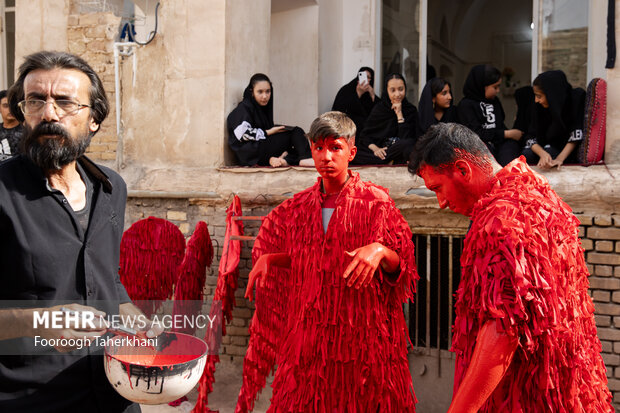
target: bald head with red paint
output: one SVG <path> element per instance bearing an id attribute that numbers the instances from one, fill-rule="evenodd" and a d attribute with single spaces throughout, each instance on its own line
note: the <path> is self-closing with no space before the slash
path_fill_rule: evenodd
<path id="1" fill-rule="evenodd" d="M 324 192 L 331 193 L 339 191 L 344 185 L 348 178 L 348 165 L 354 158 L 357 151 L 355 144 L 355 136 L 356 130 L 354 122 L 342 112 L 333 111 L 322 114 L 312 123 L 308 136 L 310 140 L 312 156 L 317 170 L 323 179 Z"/>
<path id="2" fill-rule="evenodd" d="M 455 212 L 469 217 L 475 204 L 489 189 L 494 180 L 494 175 L 502 168 L 494 159 L 485 145 L 474 132 L 461 125 L 450 123 L 441 123 L 434 126 L 419 140 L 413 153 L 408 167 L 410 172 L 417 174 L 424 179 L 426 187 L 436 193 L 440 208 L 449 208 Z"/>

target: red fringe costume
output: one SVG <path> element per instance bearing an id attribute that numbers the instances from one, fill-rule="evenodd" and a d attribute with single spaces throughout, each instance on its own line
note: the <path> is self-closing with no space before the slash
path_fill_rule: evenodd
<path id="1" fill-rule="evenodd" d="M 243 235 L 243 221 L 236 221 L 232 218 L 243 214 L 240 199 L 236 194 L 227 210 L 225 238 L 223 250 L 219 265 L 217 286 L 214 295 L 210 316 L 216 319 L 214 329 L 222 328 L 222 336 L 226 335 L 225 324 L 232 321 L 232 310 L 235 304 L 234 294 L 237 288 L 239 272 L 238 266 L 242 247 L 240 240 L 231 240 L 231 236 L 238 236 Z M 213 390 L 214 376 L 217 364 L 220 360 L 219 355 L 208 354 L 206 366 L 199 382 L 199 388 L 197 402 L 192 412 L 199 413 L 209 413 L 214 411 L 208 408 L 208 396 Z M 212 336 L 209 329 L 204 339 L 212 349 L 217 347 L 216 337 Z M 222 313 L 221 317 L 216 317 L 220 308 Z M 222 317 L 227 323 L 222 322 Z"/>
<path id="2" fill-rule="evenodd" d="M 141 310 L 149 317 L 156 311 L 162 301 L 171 297 L 177 276 L 177 272 L 185 253 L 185 239 L 178 227 L 169 221 L 151 216 L 136 222 L 123 233 L 120 249 L 120 266 L 119 271 L 120 279 L 132 301 L 142 301 L 137 303 Z"/>
<path id="3" fill-rule="evenodd" d="M 406 345 L 407 333 L 402 304 L 413 297 L 417 277 L 410 228 L 384 189 L 371 183 L 362 182 L 357 173 L 349 172 L 350 178 L 336 200 L 336 207 L 325 235 L 323 230 L 321 205 L 325 196 L 321 191 L 321 178 L 314 186 L 299 193 L 273 210 L 262 225 L 253 250 L 254 263 L 264 253 L 286 252 L 291 258 L 291 270 L 269 274 L 264 288 L 257 288 L 255 313 L 250 327 L 251 337 L 244 363 L 244 383 L 236 411 L 245 411 L 252 408 L 256 394 L 264 385 L 266 376 L 276 362 L 278 366 L 272 387 L 273 395 L 269 412 L 361 412 L 414 412 L 415 398 L 408 366 Z M 342 276 L 350 260 L 344 253 L 373 242 L 379 242 L 396 252 L 400 258 L 400 275 L 391 281 L 378 271 L 370 285 L 359 290 L 347 286 Z"/>
<path id="4" fill-rule="evenodd" d="M 206 271 L 211 265 L 214 253 L 211 239 L 208 230 L 207 224 L 203 221 L 199 221 L 190 239 L 188 240 L 184 258 L 179 268 L 174 293 L 174 302 L 173 313 L 181 315 L 198 315 L 201 309 L 204 296 L 204 288 L 206 277 Z M 185 328 L 175 328 L 174 331 L 190 334 L 194 333 L 196 327 L 189 326 Z"/>
<path id="5" fill-rule="evenodd" d="M 466 238 L 462 258 L 462 277 L 456 296 L 456 315 L 452 350 L 457 354 L 455 381 L 455 393 L 469 365 L 480 329 L 488 320 L 496 320 L 499 329 L 519 338 L 519 344 L 512 362 L 503 379 L 480 412 L 613 412 L 601 350 L 593 316 L 594 308 L 588 293 L 588 273 L 578 235 L 579 222 L 570 209 L 551 188 L 545 178 L 533 172 L 521 158 L 510 163 L 496 175 L 496 183 L 473 207 L 472 224 Z"/>

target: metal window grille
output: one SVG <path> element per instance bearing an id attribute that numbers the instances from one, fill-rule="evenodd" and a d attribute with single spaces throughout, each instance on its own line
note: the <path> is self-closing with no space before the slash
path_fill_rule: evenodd
<path id="1" fill-rule="evenodd" d="M 454 296 L 460 280 L 460 259 L 463 248 L 464 234 L 453 235 L 425 233 L 418 233 L 413 235 L 413 241 L 415 245 L 416 263 L 420 278 L 417 285 L 417 291 L 414 303 L 409 305 L 407 313 L 410 338 L 415 350 L 430 353 L 430 349 L 438 349 L 449 350 L 451 346 L 452 334 L 452 327 L 454 319 Z"/>

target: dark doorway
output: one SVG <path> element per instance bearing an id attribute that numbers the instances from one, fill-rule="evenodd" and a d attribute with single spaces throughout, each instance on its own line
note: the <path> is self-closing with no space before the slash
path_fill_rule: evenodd
<path id="1" fill-rule="evenodd" d="M 514 89 L 531 84 L 532 24 L 532 1 L 496 0 L 435 0 L 428 2 L 428 17 L 427 22 L 428 44 L 427 55 L 428 61 L 438 76 L 443 77 L 450 81 L 453 87 L 454 102 L 458 103 L 462 97 L 462 89 L 464 81 L 471 67 L 477 64 L 492 64 L 505 74 L 502 79 L 502 89 L 499 96 L 506 113 L 506 126 L 511 129 L 516 111 L 516 106 L 514 102 Z"/>

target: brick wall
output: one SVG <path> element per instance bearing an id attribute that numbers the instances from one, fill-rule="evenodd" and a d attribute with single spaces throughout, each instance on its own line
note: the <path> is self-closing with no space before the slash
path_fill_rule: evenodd
<path id="1" fill-rule="evenodd" d="M 608 369 L 609 387 L 614 395 L 615 406 L 620 412 L 620 215 L 593 216 L 586 214 L 576 214 L 581 223 L 580 234 L 590 273 L 590 289 L 595 305 L 598 334 L 602 342 L 603 358 Z M 205 292 L 206 296 L 212 296 L 217 282 L 217 273 L 223 244 L 227 203 L 206 201 L 202 200 L 131 198 L 127 202 L 126 229 L 137 220 L 151 216 L 167 219 L 179 226 L 185 237 L 190 236 L 198 221 L 205 221 L 208 225 L 210 234 L 217 252 L 212 265 L 207 274 Z M 248 327 L 254 308 L 253 304 L 243 298 L 251 263 L 251 242 L 244 242 L 239 266 L 240 272 L 239 287 L 236 293 L 236 306 L 233 312 L 233 321 L 227 328 L 227 335 L 223 339 L 222 357 L 230 357 L 233 361 L 241 363 L 248 343 Z M 244 201 L 243 215 L 266 215 L 273 207 L 268 205 L 247 206 Z M 259 227 L 258 223 L 249 222 L 245 226 L 245 235 L 256 235 Z"/>
<path id="2" fill-rule="evenodd" d="M 78 14 L 77 7 L 73 7 L 73 13 L 69 15 L 67 29 L 68 51 L 81 57 L 86 60 L 100 77 L 103 83 L 110 105 L 110 113 L 93 139 L 87 151 L 88 156 L 95 161 L 104 161 L 111 162 L 116 159 L 117 141 L 115 116 L 115 84 L 114 65 L 113 44 L 118 31 L 121 18 L 111 13 L 98 13 Z"/>
<path id="3" fill-rule="evenodd" d="M 552 32 L 542 40 L 542 61 L 541 63 L 542 71 L 555 70 L 562 69 L 567 76 L 569 82 L 574 87 L 581 87 L 585 89 L 586 85 L 587 70 L 587 50 L 588 28 L 580 28 L 578 29 L 564 30 Z"/>
<path id="4" fill-rule="evenodd" d="M 189 237 L 200 220 L 207 223 L 216 253 L 212 265 L 208 270 L 204 293 L 208 298 L 213 296 L 216 284 L 220 258 L 222 253 L 225 231 L 225 221 L 227 204 L 199 200 L 177 199 L 130 198 L 127 203 L 125 229 L 138 220 L 152 216 L 166 219 L 176 224 L 185 236 Z M 251 242 L 244 242 L 239 267 L 240 272 L 239 287 L 235 293 L 236 305 L 233 311 L 233 321 L 226 327 L 227 335 L 223 337 L 220 358 L 229 357 L 236 362 L 241 363 L 245 354 L 249 336 L 248 329 L 250 320 L 254 310 L 254 305 L 243 297 L 247 283 L 247 279 L 251 266 Z M 243 215 L 266 215 L 272 207 L 263 206 L 247 207 L 243 205 Z M 245 222 L 244 229 L 246 235 L 257 235 L 259 223 Z"/>
<path id="5" fill-rule="evenodd" d="M 607 373 L 610 389 L 614 395 L 614 405 L 617 411 L 620 410 L 620 254 L 620 215 L 593 216 L 585 214 L 576 215 L 581 220 L 580 233 L 590 273 L 590 291 L 595 307 L 595 313 L 598 335 L 601 340 L 603 352 L 603 358 L 608 369 Z"/>

